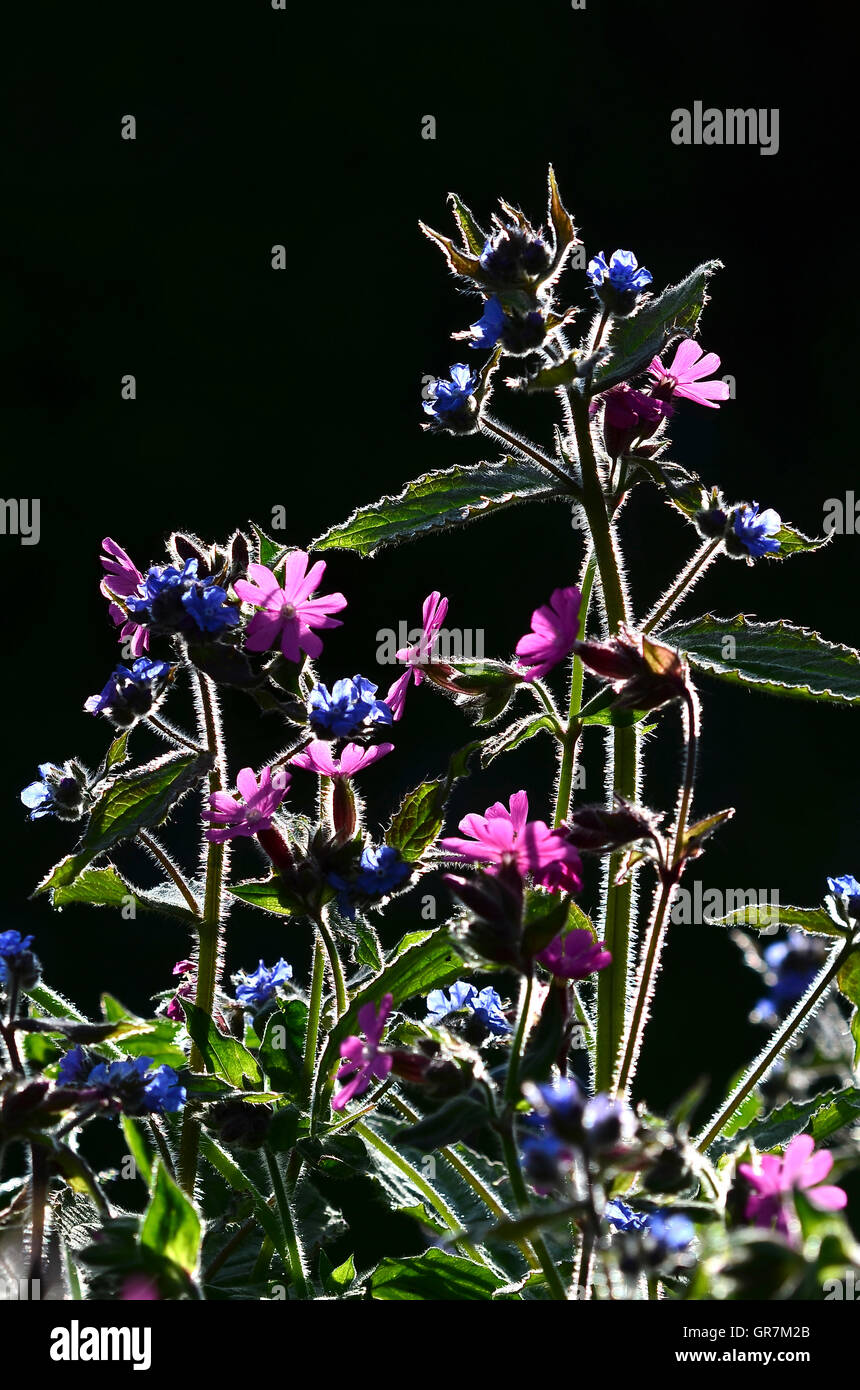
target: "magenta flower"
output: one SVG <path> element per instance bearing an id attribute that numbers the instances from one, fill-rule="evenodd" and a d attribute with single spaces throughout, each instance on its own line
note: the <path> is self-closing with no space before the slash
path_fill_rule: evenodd
<path id="1" fill-rule="evenodd" d="M 347 743 L 339 757 L 333 756 L 331 744 L 327 741 L 315 740 L 302 751 L 290 759 L 291 765 L 329 777 L 351 777 L 375 763 L 394 749 L 394 745 L 390 743 L 382 743 L 366 748 L 356 743 Z"/>
<path id="2" fill-rule="evenodd" d="M 127 598 L 136 593 L 143 582 L 144 577 L 121 547 L 109 537 L 102 540 L 102 549 L 106 553 L 100 557 L 105 573 L 100 584 L 100 590 L 109 601 L 109 614 L 114 623 L 121 628 L 119 636 L 121 640 L 131 639 L 131 653 L 138 659 L 149 647 L 149 634 L 147 630 L 130 619 L 124 609 L 113 600 Z"/>
<path id="3" fill-rule="evenodd" d="M 210 810 L 202 812 L 203 817 L 215 823 L 206 833 L 206 839 L 215 842 L 223 842 L 235 837 L 252 837 L 271 828 L 271 817 L 286 795 L 292 777 L 281 767 L 263 769 L 258 783 L 252 769 L 248 767 L 240 771 L 237 777 L 237 789 L 242 801 L 223 791 L 210 794 Z"/>
<path id="4" fill-rule="evenodd" d="M 718 408 L 716 403 L 729 398 L 729 386 L 727 382 L 716 380 L 701 380 L 719 368 L 721 359 L 714 353 L 704 354 L 697 341 L 688 338 L 683 340 L 677 348 L 671 367 L 666 368 L 657 357 L 653 358 L 648 370 L 658 383 L 658 389 L 654 394 L 660 394 L 660 388 L 669 394 L 688 399 L 710 408 Z"/>
<path id="5" fill-rule="evenodd" d="M 294 550 L 286 559 L 283 589 L 273 571 L 260 564 L 251 564 L 247 571 L 254 583 L 239 579 L 233 586 L 236 594 L 242 601 L 255 605 L 260 611 L 251 619 L 246 631 L 245 643 L 247 650 L 256 652 L 270 650 L 280 638 L 281 651 L 287 660 L 300 663 L 302 651 L 312 658 L 318 657 L 322 650 L 322 641 L 313 629 L 331 629 L 343 624 L 329 615 L 346 607 L 347 601 L 341 593 L 310 598 L 321 582 L 326 568 L 325 562 L 318 561 L 308 569 L 308 554 Z"/>
<path id="6" fill-rule="evenodd" d="M 612 958 L 611 953 L 605 950 L 604 943 L 595 941 L 589 931 L 585 928 L 570 930 L 566 935 L 557 937 L 543 950 L 535 958 L 548 969 L 556 978 L 563 979 L 581 980 L 611 964 Z"/>
<path id="7" fill-rule="evenodd" d="M 489 806 L 484 816 L 469 814 L 460 823 L 459 828 L 468 839 L 444 838 L 439 843 L 442 849 L 459 858 L 498 866 L 514 864 L 521 875 L 531 874 L 534 882 L 554 890 L 562 887 L 571 892 L 581 887 L 581 860 L 578 852 L 561 830 L 552 830 L 542 821 L 528 821 L 528 797 L 524 790 L 510 796 L 510 811 L 500 803 Z"/>
<path id="8" fill-rule="evenodd" d="M 186 977 L 180 985 L 165 1009 L 165 1015 L 172 1021 L 183 1023 L 186 1018 L 180 1002 L 183 999 L 194 999 L 196 992 L 196 968 L 192 960 L 183 960 L 176 963 L 172 972 L 174 976 L 182 975 Z"/>
<path id="9" fill-rule="evenodd" d="M 388 1016 L 393 1006 L 393 994 L 387 993 L 382 998 L 378 1011 L 373 1003 L 366 1004 L 358 1012 L 359 1025 L 366 1038 L 366 1043 L 358 1036 L 349 1036 L 340 1044 L 340 1056 L 345 1059 L 337 1074 L 338 1081 L 344 1083 L 332 1100 L 332 1109 L 340 1111 L 355 1097 L 362 1095 L 368 1089 L 372 1078 L 383 1079 L 390 1074 L 393 1064 L 391 1055 L 381 1052 L 379 1046 Z"/>
<path id="10" fill-rule="evenodd" d="M 748 1197 L 745 1213 L 746 1219 L 757 1226 L 776 1229 L 784 1234 L 789 1234 L 787 1215 L 793 1207 L 792 1193 L 800 1189 L 813 1207 L 820 1211 L 837 1211 L 847 1206 L 847 1194 L 837 1186 L 821 1185 L 833 1166 L 832 1152 L 825 1150 L 815 1151 L 813 1137 L 804 1133 L 793 1139 L 786 1149 L 783 1158 L 767 1154 L 761 1157 L 761 1172 L 747 1164 L 739 1164 L 739 1171 L 755 1190 Z"/>
<path id="11" fill-rule="evenodd" d="M 420 668 L 431 660 L 433 645 L 443 625 L 448 609 L 448 599 L 442 597 L 439 591 L 434 591 L 425 599 L 422 610 L 422 632 L 418 642 L 412 646 L 400 649 L 396 653 L 397 660 L 406 663 L 408 669 L 392 684 L 385 698 L 385 702 L 391 710 L 395 722 L 402 718 L 407 691 L 411 683 L 419 686 L 424 679 L 424 674 Z"/>
<path id="12" fill-rule="evenodd" d="M 537 608 L 532 615 L 532 631 L 517 642 L 516 653 L 522 665 L 529 665 L 524 678 L 529 681 L 541 678 L 572 650 L 578 635 L 581 594 L 577 586 L 554 590 L 549 604 Z"/>

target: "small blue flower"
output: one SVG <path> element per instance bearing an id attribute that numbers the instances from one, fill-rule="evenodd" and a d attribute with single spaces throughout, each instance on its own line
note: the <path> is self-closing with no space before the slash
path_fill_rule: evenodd
<path id="1" fill-rule="evenodd" d="M 369 847 L 362 852 L 360 863 L 360 871 L 355 882 L 355 887 L 361 892 L 374 897 L 380 897 L 390 892 L 408 878 L 411 872 L 410 866 L 402 860 L 399 850 L 393 847 L 383 845 L 377 848 Z"/>
<path id="2" fill-rule="evenodd" d="M 568 1146 L 555 1135 L 548 1132 L 528 1134 L 521 1142 L 522 1167 L 533 1187 L 540 1193 L 548 1195 L 560 1186 L 572 1168 L 572 1155 Z"/>
<path id="3" fill-rule="evenodd" d="M 470 326 L 471 337 L 468 346 L 473 349 L 489 349 L 495 346 L 505 326 L 506 318 L 504 310 L 498 297 L 494 296 L 486 301 L 482 317 L 475 323 Z"/>
<path id="4" fill-rule="evenodd" d="M 615 250 L 608 264 L 602 251 L 588 263 L 587 276 L 594 288 L 599 289 L 608 281 L 612 288 L 621 293 L 632 291 L 639 294 L 653 280 L 652 274 L 646 269 L 638 266 L 638 261 L 632 252 L 621 250 Z"/>
<path id="5" fill-rule="evenodd" d="M 186 1099 L 186 1088 L 180 1084 L 178 1076 L 174 1069 L 163 1063 L 155 1068 L 146 1079 L 145 1094 L 149 1109 L 156 1113 L 175 1113 L 184 1106 Z"/>
<path id="6" fill-rule="evenodd" d="M 781 528 L 782 524 L 780 516 L 772 508 L 760 513 L 757 502 L 750 506 L 745 504 L 736 509 L 733 520 L 733 530 L 736 538 L 752 557 L 756 558 L 780 550 L 780 541 L 774 538 Z"/>
<path id="7" fill-rule="evenodd" d="M 181 569 L 173 565 L 150 567 L 138 589 L 138 596 L 129 596 L 126 600 L 126 605 L 131 612 L 152 616 L 152 606 L 158 599 L 164 599 L 176 591 L 184 591 L 188 584 L 196 582 L 198 563 L 196 557 L 185 561 Z"/>
<path id="8" fill-rule="evenodd" d="M 8 930 L 0 933 L 0 983 L 7 981 L 10 966 L 15 967 L 18 963 L 18 958 L 28 951 L 34 939 L 32 935 L 23 938 L 17 930 Z"/>
<path id="9" fill-rule="evenodd" d="M 661 1257 L 667 1254 L 675 1254 L 687 1248 L 692 1242 L 695 1236 L 695 1230 L 691 1221 L 684 1215 L 677 1213 L 654 1212 L 647 1217 L 647 1232 L 659 1244 Z"/>
<path id="10" fill-rule="evenodd" d="M 85 1084 L 93 1068 L 92 1063 L 85 1049 L 78 1044 L 61 1058 L 57 1079 L 58 1085 L 69 1086 L 81 1086 Z"/>
<path id="11" fill-rule="evenodd" d="M 648 1214 L 634 1211 L 624 1203 L 616 1199 L 612 1199 L 606 1203 L 604 1210 L 604 1216 L 613 1231 L 618 1232 L 636 1231 L 646 1229 L 648 1224 Z"/>
<path id="12" fill-rule="evenodd" d="M 860 884 L 852 875 L 846 875 L 836 878 L 828 878 L 827 882 L 832 894 L 837 897 L 845 897 L 849 899 L 860 898 Z"/>
<path id="13" fill-rule="evenodd" d="M 274 997 L 279 987 L 287 983 L 292 977 L 292 967 L 281 958 L 274 967 L 267 967 L 262 960 L 254 973 L 249 975 L 242 971 L 232 978 L 237 982 L 236 995 L 237 1000 L 247 1007 L 259 1008 Z"/>
<path id="14" fill-rule="evenodd" d="M 98 714 L 110 708 L 126 708 L 135 712 L 146 713 L 151 709 L 162 685 L 172 669 L 169 663 L 143 657 L 137 660 L 130 669 L 121 664 L 117 666 L 100 694 L 89 697 L 85 703 L 84 710 L 93 714 Z"/>
<path id="15" fill-rule="evenodd" d="M 201 631 L 208 632 L 218 632 L 238 624 L 240 620 L 238 612 L 229 603 L 226 591 L 221 587 L 209 581 L 205 581 L 200 585 L 194 587 L 183 596 L 183 605 Z"/>
<path id="16" fill-rule="evenodd" d="M 30 821 L 52 813 L 63 819 L 78 819 L 83 813 L 89 801 L 84 770 L 71 761 L 61 766 L 47 763 L 38 766 L 40 780 L 29 784 L 20 794 L 21 801 L 30 811 Z"/>
<path id="17" fill-rule="evenodd" d="M 136 595 L 126 599 L 126 607 L 142 622 L 147 622 L 173 630 L 186 632 L 201 631 L 214 633 L 235 625 L 240 621 L 238 612 L 229 603 L 227 593 L 208 576 L 198 578 L 198 562 L 195 557 L 185 561 L 181 569 L 174 565 L 150 567 Z"/>
<path id="18" fill-rule="evenodd" d="M 321 682 L 312 692 L 309 701 L 309 720 L 314 730 L 326 732 L 334 737 L 348 738 L 352 736 L 368 725 L 377 724 L 392 724 L 392 713 L 386 702 L 375 699 L 377 686 L 357 673 L 353 678 L 346 678 L 336 681 L 331 691 Z"/>
<path id="19" fill-rule="evenodd" d="M 466 411 L 474 403 L 473 397 L 480 379 L 464 364 L 455 364 L 450 368 L 451 376 L 450 380 L 437 380 L 432 385 L 432 399 L 425 401 L 423 407 L 425 412 L 440 423 L 446 423 L 446 417 L 450 417 Z"/>
<path id="20" fill-rule="evenodd" d="M 121 1061 L 98 1063 L 85 1078 L 81 1078 L 82 1067 L 79 1060 L 68 1067 L 78 1085 L 82 1084 L 99 1088 L 118 1103 L 127 1114 L 138 1115 L 149 1113 L 171 1113 L 180 1109 L 186 1101 L 186 1092 L 173 1068 L 163 1064 L 151 1070 L 153 1057 L 142 1057 Z M 61 1075 L 63 1066 L 72 1054 L 68 1054 L 61 1064 Z"/>
<path id="21" fill-rule="evenodd" d="M 433 1022 L 438 1022 L 451 1014 L 469 1009 L 491 1034 L 498 1036 L 511 1032 L 511 1026 L 502 1011 L 500 996 L 490 985 L 479 992 L 470 983 L 458 981 L 451 986 L 447 996 L 443 990 L 434 990 L 427 997 L 427 1010 Z"/>
<path id="22" fill-rule="evenodd" d="M 556 1082 L 538 1084 L 535 1089 L 539 1094 L 541 1107 L 549 1117 L 551 1123 L 558 1121 L 565 1123 L 581 1117 L 587 1100 L 575 1078 L 562 1078 Z"/>

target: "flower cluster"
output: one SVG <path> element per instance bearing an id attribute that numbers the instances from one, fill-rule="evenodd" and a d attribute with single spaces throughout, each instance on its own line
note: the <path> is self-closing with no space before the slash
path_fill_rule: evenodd
<path id="1" fill-rule="evenodd" d="M 236 988 L 236 998 L 241 1004 L 250 1009 L 258 1009 L 275 997 L 281 987 L 289 982 L 292 977 L 292 968 L 282 957 L 273 967 L 267 967 L 261 959 L 257 970 L 250 974 L 240 970 L 233 978 Z"/>
<path id="2" fill-rule="evenodd" d="M 94 1059 L 82 1046 L 76 1046 L 62 1058 L 57 1079 L 60 1086 L 91 1090 L 111 1107 L 132 1116 L 178 1112 L 186 1103 L 186 1091 L 173 1068 L 164 1064 L 153 1067 L 153 1058 L 144 1056 L 122 1061 L 107 1062 Z"/>
<path id="3" fill-rule="evenodd" d="M 456 1015 L 468 1015 L 470 1024 L 476 1025 L 469 1035 L 477 1034 L 478 1040 L 486 1035 L 501 1036 L 511 1032 L 511 1026 L 503 1010 L 500 997 L 495 989 L 489 986 L 479 991 L 469 982 L 457 981 L 450 988 L 447 994 L 442 990 L 434 990 L 427 997 L 428 1020 L 435 1024 Z"/>
<path id="4" fill-rule="evenodd" d="M 130 669 L 121 664 L 116 667 L 100 694 L 89 697 L 83 706 L 86 712 L 94 714 L 102 713 L 119 728 L 128 728 L 154 711 L 172 673 L 173 669 L 168 662 L 142 657 L 135 661 Z"/>

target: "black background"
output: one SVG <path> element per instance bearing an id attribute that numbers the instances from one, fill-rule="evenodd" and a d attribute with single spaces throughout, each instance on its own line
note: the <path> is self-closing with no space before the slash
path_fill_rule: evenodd
<path id="1" fill-rule="evenodd" d="M 174 926 L 70 907 L 59 916 L 27 895 L 74 840 L 70 826 L 28 822 L 17 796 L 40 762 L 77 755 L 94 767 L 110 732 L 80 709 L 116 662 L 115 634 L 98 591 L 100 538 L 112 534 L 142 566 L 160 559 L 164 537 L 176 525 L 219 540 L 250 518 L 268 526 L 274 506 L 288 508 L 287 542 L 306 544 L 352 510 L 429 469 L 498 455 L 483 442 L 423 434 L 418 396 L 422 374 L 442 374 L 466 352 L 447 337 L 477 317 L 418 228 L 418 217 L 450 232 L 445 193 L 455 188 L 485 224 L 498 194 L 541 217 L 550 159 L 590 254 L 629 246 L 663 287 L 709 256 L 722 259 L 701 337 L 737 381 L 737 399 L 716 412 L 682 408 L 672 454 L 736 500 L 759 500 L 808 533 L 821 532 L 824 501 L 853 487 L 853 242 L 838 146 L 845 130 L 840 59 L 824 21 L 805 11 L 805 34 L 766 24 L 770 7 L 645 6 L 595 0 L 577 12 L 561 0 L 473 7 L 378 4 L 272 8 L 266 0 L 227 6 L 124 5 L 86 16 L 45 4 L 10 39 L 7 52 L 0 389 L 4 443 L 3 496 L 42 498 L 40 545 L 2 536 L 5 734 L 2 768 L 3 926 L 36 933 L 49 981 L 90 1010 L 105 987 L 142 1012 L 188 946 Z M 704 886 L 778 889 L 781 902 L 815 903 L 829 874 L 860 873 L 855 834 L 856 760 L 853 716 L 834 707 L 776 701 L 703 683 L 704 740 L 697 810 L 739 809 L 698 867 Z M 350 601 L 343 628 L 328 638 L 320 672 L 326 681 L 357 670 L 389 680 L 374 664 L 377 630 L 415 621 L 432 587 L 450 596 L 450 626 L 484 629 L 487 654 L 507 655 L 553 587 L 575 581 L 582 549 L 565 507 L 523 509 L 368 559 L 331 556 L 324 590 L 343 589 Z M 673 929 L 638 1088 L 657 1107 L 706 1074 L 714 1097 L 762 1041 L 746 1016 L 761 987 L 717 928 Z M 852 645 L 860 641 L 854 585 L 857 539 L 847 535 L 810 558 L 713 568 L 685 611 L 788 616 Z M 412 693 L 395 754 L 363 779 L 372 824 L 383 824 L 408 785 L 441 769 L 449 750 L 471 736 L 463 714 L 426 689 Z M 697 543 L 693 532 L 642 487 L 623 518 L 638 614 L 644 613 Z M 672 109 L 704 105 L 780 108 L 780 152 L 774 157 L 743 147 L 675 147 L 669 137 Z M 551 746 L 537 741 L 458 788 L 452 820 L 526 784 L 536 814 L 547 814 Z M 228 970 L 285 954 L 303 980 L 308 952 L 300 932 L 248 911 L 231 917 Z M 265 761 L 282 740 L 241 696 L 228 701 L 231 770 Z M 679 767 L 677 734 L 670 714 L 650 757 L 645 799 L 668 809 Z M 500 391 L 494 410 L 550 442 L 553 399 L 505 401 Z M 400 905 L 388 938 L 420 925 L 418 891 Z M 564 300 L 591 309 L 582 272 L 562 279 Z M 287 244 L 288 270 L 271 270 L 271 246 Z M 137 141 L 120 139 L 122 115 L 136 115 Z M 137 400 L 120 400 L 123 374 L 136 375 Z M 436 141 L 420 138 L 425 114 L 437 119 Z M 601 795 L 595 760 L 589 794 Z"/>

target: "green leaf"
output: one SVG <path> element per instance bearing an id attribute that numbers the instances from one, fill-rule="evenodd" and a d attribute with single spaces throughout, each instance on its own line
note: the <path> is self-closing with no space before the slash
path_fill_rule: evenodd
<path id="1" fill-rule="evenodd" d="M 257 1185 L 222 1146 L 204 1131 L 200 1139 L 201 1153 L 228 1184 L 238 1192 L 248 1194 L 252 1201 L 255 1217 L 282 1259 L 286 1268 L 290 1268 L 290 1257 L 283 1230 L 279 1221 Z"/>
<path id="2" fill-rule="evenodd" d="M 260 1068 L 255 1058 L 238 1040 L 220 1032 L 211 1017 L 203 1010 L 189 1000 L 180 1000 L 186 1016 L 188 1032 L 201 1054 L 207 1071 L 222 1078 L 238 1089 L 244 1089 L 243 1082 L 246 1077 L 254 1086 L 261 1084 Z"/>
<path id="3" fill-rule="evenodd" d="M 850 1001 L 853 1006 L 850 1025 L 852 1037 L 855 1043 L 854 1058 L 854 1069 L 860 1067 L 860 951 L 855 950 L 842 965 L 837 976 L 837 985 L 842 995 Z"/>
<path id="4" fill-rule="evenodd" d="M 54 888 L 52 895 L 52 905 L 57 909 L 75 901 L 95 906 L 111 907 L 119 911 L 131 909 L 179 918 L 189 922 L 197 920 L 188 908 L 168 898 L 146 893 L 126 882 L 112 864 L 104 867 L 84 869 L 74 881 L 66 886 Z"/>
<path id="5" fill-rule="evenodd" d="M 776 560 L 782 559 L 792 554 L 808 552 L 818 550 L 831 541 L 832 535 L 817 537 L 808 537 L 797 529 L 784 522 L 780 529 L 773 538 L 780 542 L 780 551 L 768 552 L 766 558 Z"/>
<path id="6" fill-rule="evenodd" d="M 433 1152 L 473 1135 L 487 1124 L 489 1118 L 486 1104 L 468 1095 L 461 1095 L 453 1098 L 415 1124 L 403 1126 L 395 1132 L 394 1141 L 399 1146 L 416 1149 L 425 1153 Z"/>
<path id="7" fill-rule="evenodd" d="M 276 564 L 283 559 L 286 549 L 283 545 L 276 542 L 254 523 L 251 523 L 251 527 L 256 537 L 258 546 L 258 563 L 274 571 Z"/>
<path id="8" fill-rule="evenodd" d="M 728 928 L 739 927 L 773 931 L 776 926 L 800 928 L 811 933 L 837 937 L 845 936 L 845 929 L 836 923 L 823 909 L 797 907 L 789 905 L 764 903 L 745 906 L 720 918 L 708 918 L 709 924 Z"/>
<path id="9" fill-rule="evenodd" d="M 115 767 L 124 763 L 128 758 L 127 748 L 130 731 L 127 730 L 117 736 L 111 744 L 105 758 L 105 770 L 109 771 Z"/>
<path id="10" fill-rule="evenodd" d="M 560 735 L 557 721 L 549 714 L 537 715 L 532 714 L 515 722 L 496 736 L 487 741 L 482 752 L 482 764 L 486 766 L 502 754 L 515 749 L 544 730 L 556 736 Z"/>
<path id="11" fill-rule="evenodd" d="M 191 754 L 167 755 L 144 767 L 110 779 L 93 809 L 77 851 L 60 862 L 36 890 L 36 894 L 72 883 L 93 858 L 119 841 L 129 838 L 142 828 L 160 823 L 183 794 L 212 767 L 211 754 Z"/>
<path id="12" fill-rule="evenodd" d="M 783 1148 L 797 1135 L 809 1131 L 818 1144 L 846 1125 L 856 1123 L 860 1115 L 860 1088 L 850 1086 L 842 1089 L 820 1094 L 803 1102 L 789 1101 L 777 1109 L 757 1118 L 744 1128 L 736 1130 L 731 1136 L 724 1133 L 709 1150 L 709 1157 L 715 1158 L 728 1151 L 754 1145 L 760 1152 Z"/>
<path id="13" fill-rule="evenodd" d="M 201 1224 L 194 1205 L 167 1173 L 160 1159 L 156 1163 L 151 1199 L 144 1218 L 140 1236 L 140 1245 L 191 1275 L 196 1268 L 201 1236 Z"/>
<path id="14" fill-rule="evenodd" d="M 268 1018 L 259 1054 L 260 1064 L 271 1085 L 275 1090 L 291 1099 L 299 1099 L 304 1089 L 303 1070 L 303 1052 L 307 1029 L 308 1007 L 303 1001 L 296 999 L 281 1001 L 280 1007 Z"/>
<path id="15" fill-rule="evenodd" d="M 593 392 L 603 391 L 636 375 L 677 336 L 692 337 L 702 309 L 707 300 L 706 287 L 713 272 L 721 266 L 721 262 L 714 260 L 701 264 L 682 282 L 665 290 L 660 296 L 640 300 L 640 307 L 628 316 L 613 319 L 607 342 L 609 357 L 594 371 Z"/>
<path id="16" fill-rule="evenodd" d="M 350 549 L 364 556 L 373 555 L 379 548 L 416 535 L 447 531 L 524 501 L 546 500 L 561 495 L 557 483 L 533 466 L 508 458 L 501 462 L 455 467 L 447 470 L 425 474 L 409 483 L 397 497 L 384 496 L 380 501 L 358 509 L 346 522 L 334 526 L 313 544 L 312 550 Z"/>
<path id="17" fill-rule="evenodd" d="M 111 995 L 103 994 L 101 999 L 104 1018 L 127 1024 L 131 1032 L 123 1038 L 122 1053 L 128 1056 L 152 1056 L 153 1065 L 168 1065 L 179 1071 L 187 1066 L 187 1056 L 176 1040 L 181 1030 L 181 1024 L 162 1016 L 149 1020 L 140 1019 Z"/>
<path id="18" fill-rule="evenodd" d="M 288 891 L 282 879 L 274 873 L 269 879 L 249 881 L 232 886 L 228 890 L 231 895 L 257 908 L 278 915 L 300 915 L 307 912 L 307 908 L 292 894 Z"/>
<path id="19" fill-rule="evenodd" d="M 121 1125 L 129 1152 L 134 1161 L 138 1174 L 146 1185 L 151 1191 L 152 1183 L 153 1155 L 144 1136 L 143 1121 L 122 1113 L 120 1117 Z"/>
<path id="20" fill-rule="evenodd" d="M 329 1284 L 334 1292 L 350 1286 L 356 1278 L 356 1272 L 354 1259 L 351 1254 L 341 1265 L 331 1271 L 329 1278 Z"/>
<path id="21" fill-rule="evenodd" d="M 452 192 L 448 196 L 457 223 L 463 237 L 464 248 L 474 256 L 480 258 L 486 239 L 486 235 L 482 230 L 468 207 L 464 204 L 456 194 Z"/>
<path id="22" fill-rule="evenodd" d="M 355 958 L 358 964 L 365 966 L 377 974 L 382 968 L 382 957 L 379 939 L 373 927 L 365 922 L 357 920 L 354 926 L 355 948 Z"/>
<path id="23" fill-rule="evenodd" d="M 389 1301 L 482 1301 L 492 1297 L 496 1290 L 504 1286 L 504 1281 L 489 1268 L 438 1249 L 431 1249 L 421 1255 L 399 1259 L 389 1258 L 382 1261 L 371 1276 L 370 1285 L 373 1299 Z"/>
<path id="24" fill-rule="evenodd" d="M 759 689 L 775 695 L 841 704 L 860 703 L 860 653 L 850 647 L 825 641 L 817 632 L 794 625 L 784 620 L 768 623 L 756 623 L 741 615 L 726 620 L 710 614 L 661 630 L 660 639 L 683 653 L 693 667 L 733 684 Z"/>
<path id="25" fill-rule="evenodd" d="M 445 777 L 423 783 L 410 791 L 397 811 L 385 836 L 385 844 L 398 849 L 404 861 L 415 862 L 433 844 L 442 828 L 445 804 L 455 781 L 469 774 L 469 756 L 483 745 L 479 739 L 452 753 Z"/>

